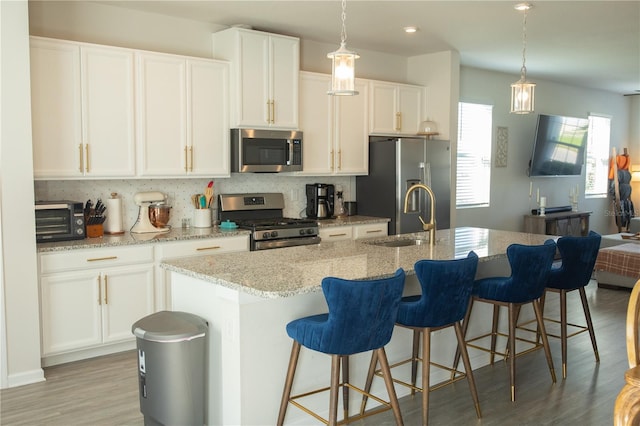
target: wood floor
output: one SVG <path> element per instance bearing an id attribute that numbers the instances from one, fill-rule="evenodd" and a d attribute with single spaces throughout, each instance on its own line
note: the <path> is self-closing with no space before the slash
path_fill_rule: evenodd
<path id="1" fill-rule="evenodd" d="M 595 362 L 588 335 L 584 333 L 569 340 L 568 379 L 562 380 L 561 371 L 560 344 L 558 339 L 551 339 L 552 351 L 558 382 L 552 385 L 542 350 L 518 357 L 517 362 L 517 400 L 512 404 L 509 397 L 509 376 L 507 364 L 502 362 L 476 370 L 475 373 L 483 417 L 477 420 L 466 381 L 461 381 L 431 393 L 429 424 L 434 425 L 563 425 L 597 426 L 612 424 L 612 412 L 617 394 L 624 384 L 624 373 L 627 368 L 625 341 L 625 317 L 629 291 L 597 288 L 592 282 L 587 288 L 601 359 L 599 364 Z M 0 391 L 0 424 L 4 426 L 17 425 L 46 425 L 59 426 L 82 425 L 143 425 L 143 418 L 139 411 L 135 351 L 51 367 L 45 370 L 46 382 Z M 420 393 L 415 396 L 401 399 L 401 409 L 406 426 L 420 424 Z M 395 424 L 390 411 L 353 423 L 360 426 Z M 568 305 L 577 309 L 569 314 L 569 322 L 582 323 L 580 304 L 577 293 L 568 296 Z M 546 315 L 558 307 L 556 295 L 548 295 Z M 264 425 L 274 424 L 275 419 L 265 419 Z"/>

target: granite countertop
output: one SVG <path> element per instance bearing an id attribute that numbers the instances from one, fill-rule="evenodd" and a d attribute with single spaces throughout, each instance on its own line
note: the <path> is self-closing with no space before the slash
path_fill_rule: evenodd
<path id="1" fill-rule="evenodd" d="M 129 232 L 119 235 L 104 235 L 103 237 L 59 242 L 37 243 L 37 249 L 38 253 L 66 251 L 80 249 L 89 249 L 140 244 L 159 243 L 175 241 L 184 241 L 198 239 L 217 238 L 241 235 L 249 235 L 250 231 L 241 229 L 231 230 L 222 230 L 217 226 L 209 228 L 173 228 L 170 232 L 164 233 L 133 234 Z M 358 225 L 372 223 L 386 223 L 391 219 L 363 216 L 352 216 L 343 218 L 322 220 L 318 221 L 318 227 L 327 227 L 351 225 Z"/>
<path id="2" fill-rule="evenodd" d="M 170 231 L 165 233 L 157 233 L 135 234 L 129 232 L 119 235 L 106 235 L 96 238 L 86 238 L 82 240 L 76 240 L 59 242 L 37 243 L 37 249 L 38 253 L 67 251 L 79 249 L 88 249 L 141 244 L 161 243 L 175 241 L 184 241 L 197 239 L 218 238 L 242 235 L 249 235 L 251 231 L 238 229 L 232 230 L 223 230 L 216 226 L 209 228 L 174 228 Z"/>
<path id="3" fill-rule="evenodd" d="M 329 275 L 349 279 L 368 279 L 389 276 L 402 267 L 408 274 L 412 274 L 415 262 L 422 259 L 452 259 L 466 257 L 470 250 L 474 250 L 483 261 L 505 256 L 508 245 L 515 243 L 530 245 L 542 244 L 551 237 L 543 235 L 465 227 L 437 231 L 435 247 L 425 244 L 400 247 L 385 247 L 374 244 L 392 239 L 428 239 L 428 234 L 423 232 L 383 238 L 329 242 L 312 245 L 269 250 L 192 257 L 180 259 L 170 259 L 161 263 L 162 268 L 263 298 L 282 298 L 321 290 L 321 279 Z"/>

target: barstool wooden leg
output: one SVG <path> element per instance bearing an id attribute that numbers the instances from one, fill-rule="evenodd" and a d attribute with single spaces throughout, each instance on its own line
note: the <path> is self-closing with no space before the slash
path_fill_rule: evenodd
<path id="1" fill-rule="evenodd" d="M 423 426 L 428 425 L 428 412 L 430 388 L 430 347 L 431 333 L 430 328 L 424 328 L 422 331 L 423 344 L 422 351 L 423 351 L 422 356 L 423 361 L 422 364 L 422 422 Z"/>
<path id="2" fill-rule="evenodd" d="M 515 401 L 515 388 L 516 366 L 516 354 L 515 335 L 516 311 L 515 307 L 513 303 L 508 303 L 508 314 L 509 318 L 508 323 L 509 333 L 508 339 L 509 355 L 510 377 L 511 401 Z"/>
<path id="3" fill-rule="evenodd" d="M 596 362 L 600 362 L 599 354 L 596 341 L 595 334 L 591 317 L 585 289 L 584 287 L 580 287 L 579 291 L 582 303 L 586 321 L 595 356 Z"/>
<path id="4" fill-rule="evenodd" d="M 456 336 L 458 343 L 458 349 L 461 354 L 469 387 L 471 392 L 475 407 L 477 416 L 478 418 L 482 418 L 479 400 L 475 380 L 473 374 L 467 349 L 463 334 L 462 329 L 459 323 L 455 323 L 454 326 Z"/>
<path id="5" fill-rule="evenodd" d="M 566 307 L 567 299 L 567 294 L 566 290 L 560 290 L 560 312 L 561 334 L 561 343 L 562 365 L 562 376 L 565 380 L 567 376 L 567 305 Z"/>
<path id="6" fill-rule="evenodd" d="M 329 421 L 328 422 L 329 426 L 337 426 L 337 417 L 338 395 L 339 390 L 340 370 L 340 362 L 341 358 L 340 355 L 331 355 L 331 371 L 330 394 Z"/>
<path id="7" fill-rule="evenodd" d="M 463 337 L 465 340 L 468 328 L 469 318 L 470 318 L 473 305 L 473 298 L 470 298 L 469 303 L 464 319 L 462 323 L 462 331 Z M 460 358 L 460 348 L 456 348 L 455 356 L 454 357 L 454 361 L 452 369 L 454 370 L 451 374 L 451 380 L 455 379 L 455 370 L 457 370 Z"/>
<path id="8" fill-rule="evenodd" d="M 285 418 L 286 412 L 288 405 L 296 369 L 301 346 L 298 342 L 294 340 L 293 342 L 287 374 L 284 387 L 283 392 L 277 423 L 278 426 L 282 426 Z"/>
<path id="9" fill-rule="evenodd" d="M 421 333 L 418 329 L 414 329 L 413 332 L 412 356 L 411 373 L 411 384 L 415 387 L 417 378 L 417 371 L 419 350 L 420 338 Z M 415 388 L 412 388 L 411 389 L 411 396 L 415 395 Z"/>
<path id="10" fill-rule="evenodd" d="M 499 305 L 495 304 L 493 306 L 492 328 L 491 341 L 490 364 L 493 365 L 495 356 L 497 336 L 498 329 L 499 309 Z"/>
<path id="11" fill-rule="evenodd" d="M 393 382 L 388 361 L 384 347 L 376 349 L 377 357 L 380 363 L 383 376 L 392 409 L 397 426 L 403 426 L 403 422 L 398 401 Z"/>
<path id="12" fill-rule="evenodd" d="M 343 418 L 346 420 L 349 416 L 349 386 L 342 386 L 343 402 Z M 343 384 L 349 383 L 349 356 L 341 356 Z"/>
<path id="13" fill-rule="evenodd" d="M 367 400 L 368 402 L 368 397 L 366 393 L 369 393 L 372 385 L 372 381 L 374 376 L 378 360 L 378 354 L 376 350 L 372 351 L 372 355 L 368 372 L 364 387 L 365 394 L 363 394 L 363 398 L 361 403 L 360 414 L 364 414 L 366 408 Z"/>
<path id="14" fill-rule="evenodd" d="M 554 367 L 547 335 L 541 310 L 540 305 L 538 300 L 534 300 L 533 303 L 534 311 L 538 325 L 541 335 L 543 346 L 553 383 L 556 383 L 556 376 Z"/>

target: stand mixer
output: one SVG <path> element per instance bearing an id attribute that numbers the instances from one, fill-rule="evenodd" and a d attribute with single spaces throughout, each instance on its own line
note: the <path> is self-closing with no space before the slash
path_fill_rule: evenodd
<path id="1" fill-rule="evenodd" d="M 156 192 L 139 192 L 134 195 L 134 201 L 139 207 L 139 212 L 137 220 L 129 232 L 134 233 L 160 233 L 169 232 L 171 228 L 169 227 L 157 227 L 152 224 L 149 215 L 149 206 L 152 204 L 166 201 L 166 195 L 160 192 L 154 191 Z"/>

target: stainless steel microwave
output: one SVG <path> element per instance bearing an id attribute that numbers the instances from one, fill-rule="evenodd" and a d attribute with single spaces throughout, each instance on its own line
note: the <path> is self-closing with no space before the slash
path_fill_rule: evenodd
<path id="1" fill-rule="evenodd" d="M 248 172 L 268 173 L 302 171 L 303 132 L 299 131 L 271 130 L 256 129 L 231 129 L 231 171 L 243 173 Z"/>
<path id="2" fill-rule="evenodd" d="M 85 239 L 85 221 L 82 202 L 63 200 L 60 201 L 36 201 L 35 206 L 35 220 L 36 242 L 47 242 Z"/>

